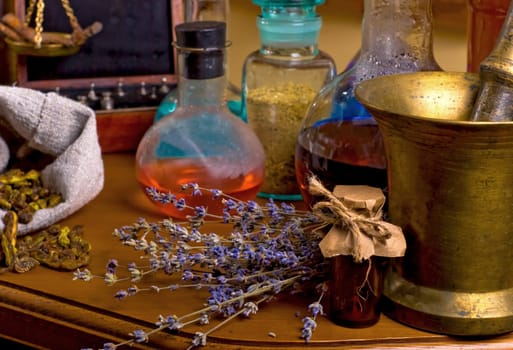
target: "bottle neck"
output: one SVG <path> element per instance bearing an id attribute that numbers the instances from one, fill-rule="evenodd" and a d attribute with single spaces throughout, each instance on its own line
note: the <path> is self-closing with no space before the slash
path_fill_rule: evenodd
<path id="1" fill-rule="evenodd" d="M 389 57 L 399 59 L 411 59 L 419 61 L 433 60 L 432 53 L 432 0 L 364 0 L 364 13 L 362 23 L 362 36 L 361 57 L 367 60 L 368 56 Z"/>
<path id="2" fill-rule="evenodd" d="M 220 55 L 209 56 L 212 52 L 191 52 L 186 49 L 180 49 L 178 52 L 178 61 L 177 92 L 178 106 L 182 107 L 195 106 L 218 106 L 224 104 L 225 100 L 226 81 L 225 68 L 226 68 L 224 50 L 218 50 Z M 198 55 L 198 58 L 191 60 L 192 55 Z M 203 70 L 208 67 L 208 71 Z"/>
<path id="3" fill-rule="evenodd" d="M 229 0 L 184 0 L 184 22 L 203 21 L 217 21 L 226 22 L 228 21 L 229 7 Z"/>
<path id="4" fill-rule="evenodd" d="M 264 55 L 285 56 L 292 58 L 301 58 L 314 56 L 318 54 L 318 39 L 322 21 L 321 17 L 316 14 L 315 10 L 315 6 L 299 6 L 295 7 L 275 6 L 262 7 L 262 13 L 257 18 L 257 26 L 259 30 L 261 45 L 260 53 Z"/>

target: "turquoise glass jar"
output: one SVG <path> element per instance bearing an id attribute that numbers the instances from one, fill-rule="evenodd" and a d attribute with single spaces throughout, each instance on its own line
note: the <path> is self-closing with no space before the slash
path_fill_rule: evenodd
<path id="1" fill-rule="evenodd" d="M 336 65 L 329 55 L 318 49 L 318 39 L 323 19 L 316 13 L 316 7 L 324 3 L 324 0 L 253 0 L 253 3 L 261 7 L 261 14 L 256 18 L 261 44 L 260 48 L 248 55 L 243 65 L 242 84 L 241 117 L 246 120 L 262 142 L 265 152 L 265 177 L 259 196 L 286 200 L 301 199 L 300 191 L 296 179 L 294 168 L 294 152 L 298 131 L 308 107 L 321 87 L 336 75 Z"/>

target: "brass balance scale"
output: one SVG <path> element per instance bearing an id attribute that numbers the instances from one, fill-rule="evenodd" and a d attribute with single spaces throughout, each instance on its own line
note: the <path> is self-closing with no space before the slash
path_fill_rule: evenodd
<path id="1" fill-rule="evenodd" d="M 43 0 L 30 0 L 26 11 L 25 22 L 23 22 L 13 14 L 9 13 L 3 16 L 0 25 L 0 30 L 4 35 L 4 39 L 9 48 L 18 55 L 55 57 L 53 56 L 65 56 L 72 55 L 78 52 L 87 39 L 98 33 L 102 30 L 102 23 L 96 22 L 85 28 L 81 27 L 68 0 L 61 0 L 61 4 L 69 20 L 72 29 L 72 33 L 54 32 L 45 32 L 43 29 L 43 21 L 45 4 Z M 30 23 L 34 14 L 34 28 L 30 27 Z"/>

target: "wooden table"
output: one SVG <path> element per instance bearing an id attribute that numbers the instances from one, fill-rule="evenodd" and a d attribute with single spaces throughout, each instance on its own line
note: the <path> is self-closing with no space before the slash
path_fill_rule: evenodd
<path id="1" fill-rule="evenodd" d="M 108 287 L 99 279 L 91 282 L 73 281 L 71 272 L 61 272 L 41 267 L 36 269 L 24 274 L 6 273 L 0 276 L 0 336 L 40 349 L 64 349 L 99 348 L 106 342 L 117 342 L 127 339 L 127 334 L 138 328 L 150 330 L 159 315 L 183 314 L 202 304 L 205 296 L 203 291 L 180 291 L 138 295 L 122 301 L 116 300 L 113 296 L 119 286 Z M 231 322 L 212 334 L 208 339 L 207 349 L 281 349 L 286 348 L 303 349 L 443 349 L 513 349 L 513 334 L 485 339 L 469 340 L 428 333 L 405 326 L 383 316 L 377 325 L 362 329 L 352 329 L 336 326 L 325 317 L 320 317 L 311 342 L 306 345 L 300 337 L 301 317 L 296 315 L 297 310 L 305 315 L 307 307 L 312 301 L 304 297 L 291 297 L 287 295 L 260 307 L 260 311 L 249 318 Z M 62 223 L 66 225 L 84 224 L 86 239 L 93 244 L 92 259 L 89 270 L 102 275 L 110 258 L 116 258 L 121 262 L 129 263 L 137 257 L 130 248 L 124 247 L 111 235 L 114 229 L 133 222 L 142 215 L 149 220 L 158 220 L 159 216 L 153 210 L 152 204 L 144 197 L 134 178 L 133 155 L 129 154 L 104 154 L 106 180 L 104 190 L 97 198 Z M 186 349 L 195 331 L 201 329 L 192 327 L 177 334 L 163 332 L 151 337 L 150 342 L 134 348 L 159 349 Z M 271 331 L 277 337 L 269 337 Z"/>

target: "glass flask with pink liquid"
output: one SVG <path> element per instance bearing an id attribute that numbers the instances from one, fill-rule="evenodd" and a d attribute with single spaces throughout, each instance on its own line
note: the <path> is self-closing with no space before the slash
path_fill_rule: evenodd
<path id="1" fill-rule="evenodd" d="M 225 65 L 226 33 L 226 23 L 217 21 L 199 21 L 184 23 L 176 26 L 176 46 L 178 57 L 178 85 L 177 89 L 178 107 L 174 112 L 164 117 L 150 127 L 140 141 L 136 154 L 136 177 L 143 189 L 152 188 L 165 192 L 172 192 L 179 198 L 183 198 L 190 207 L 205 206 L 211 214 L 222 215 L 222 203 L 206 190 L 200 195 L 181 191 L 182 185 L 197 183 L 202 187 L 217 189 L 229 195 L 244 200 L 253 199 L 257 194 L 264 179 L 264 153 L 262 145 L 257 137 L 248 125 L 228 111 L 223 98 L 226 90 Z M 172 204 L 164 205 L 154 202 L 161 212 L 169 216 L 183 219 L 195 213 L 192 209 L 178 209 Z"/>

